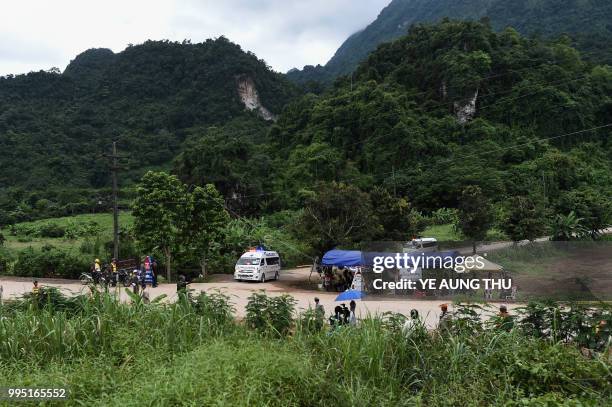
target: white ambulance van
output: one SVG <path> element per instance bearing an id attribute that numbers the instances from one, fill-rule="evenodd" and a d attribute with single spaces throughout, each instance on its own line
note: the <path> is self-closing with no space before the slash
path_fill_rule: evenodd
<path id="1" fill-rule="evenodd" d="M 271 279 L 278 280 L 281 267 L 280 257 L 278 253 L 274 251 L 255 249 L 244 253 L 236 263 L 235 268 L 234 279 L 240 281 L 244 280 L 264 282 Z"/>
<path id="2" fill-rule="evenodd" d="M 415 238 L 410 241 L 405 248 L 404 252 L 433 252 L 438 251 L 438 244 L 437 239 L 433 238 Z"/>

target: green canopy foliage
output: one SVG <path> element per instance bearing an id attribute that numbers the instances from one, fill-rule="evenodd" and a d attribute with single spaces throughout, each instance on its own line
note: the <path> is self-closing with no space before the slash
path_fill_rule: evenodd
<path id="1" fill-rule="evenodd" d="M 276 115 L 296 92 L 280 73 L 273 72 L 262 60 L 221 36 L 201 43 L 159 41 L 151 41 L 128 47 L 117 55 L 106 49 L 92 49 L 77 56 L 61 74 L 58 70 L 34 72 L 24 75 L 0 77 L 0 168 L 0 223 L 3 216 L 10 216 L 7 223 L 43 216 L 60 216 L 92 210 L 100 199 L 107 208 L 110 179 L 109 160 L 102 155 L 110 153 L 112 141 L 117 141 L 121 160 L 121 187 L 131 186 L 149 169 L 169 168 L 171 161 L 179 152 L 184 140 L 194 133 L 241 118 L 261 127 L 263 120 L 245 109 L 237 90 L 238 78 L 248 77 L 254 82 L 261 104 Z M 46 208 L 36 208 L 36 200 L 46 198 L 49 202 Z"/>
<path id="2" fill-rule="evenodd" d="M 212 184 L 196 187 L 192 191 L 175 176 L 162 172 L 149 172 L 145 174 L 138 185 L 136 198 L 133 205 L 134 233 L 143 250 L 147 253 L 161 253 L 166 267 L 166 277 L 170 282 L 172 263 L 176 257 L 182 265 L 195 263 L 202 268 L 202 272 L 206 273 L 206 264 L 210 255 L 215 254 L 220 248 L 217 243 L 224 238 L 222 230 L 230 219 L 225 209 L 222 197 Z"/>
<path id="3" fill-rule="evenodd" d="M 338 77 L 352 73 L 364 59 L 381 44 L 403 37 L 413 24 L 438 22 L 444 18 L 451 18 L 469 21 L 475 21 L 481 19 L 499 32 L 511 26 L 523 35 L 544 38 L 555 38 L 566 35 L 567 40 L 581 50 L 588 60 L 598 63 L 612 63 L 612 54 L 609 44 L 612 38 L 612 27 L 609 23 L 612 19 L 612 3 L 606 0 L 450 0 L 393 0 L 381 11 L 376 20 L 365 28 L 349 37 L 339 48 L 331 59 L 323 66 L 306 66 L 301 70 L 295 69 L 288 72 L 288 77 L 293 81 L 313 90 L 319 89 L 322 83 L 331 83 Z"/>
<path id="4" fill-rule="evenodd" d="M 333 88 L 318 96 L 308 95 L 287 107 L 269 134 L 270 142 L 283 158 L 277 177 L 283 179 L 288 198 L 293 197 L 311 180 L 349 182 L 369 192 L 376 184 L 407 199 L 417 210 L 430 213 L 439 208 L 457 208 L 462 191 L 468 186 L 478 186 L 486 198 L 497 207 L 504 206 L 514 196 L 537 196 L 538 205 L 553 211 L 561 207 L 564 213 L 574 210 L 585 219 L 592 215 L 579 211 L 581 191 L 587 189 L 592 197 L 612 197 L 612 147 L 609 141 L 612 121 L 610 66 L 590 66 L 565 40 L 547 42 L 522 37 L 510 28 L 497 34 L 486 23 L 446 21 L 435 25 L 413 26 L 407 36 L 381 46 L 359 66 L 352 78 L 339 79 Z M 603 208 L 595 210 L 599 228 L 609 223 L 609 209 L 595 203 L 584 206 Z M 326 154 L 317 153 L 309 157 L 307 152 L 327 147 Z M 465 117 L 464 110 L 470 107 L 474 110 Z M 314 171 L 321 168 L 334 168 L 330 171 Z"/>
<path id="5" fill-rule="evenodd" d="M 612 67 L 588 64 L 568 40 L 548 41 L 523 37 L 511 28 L 496 33 L 487 23 L 444 21 L 438 24 L 413 26 L 405 37 L 382 45 L 359 66 L 352 78 L 341 78 L 326 92 L 296 97 L 292 87 L 253 55 L 222 38 L 198 44 L 150 41 L 117 54 L 95 49 L 77 58 L 64 73 L 44 72 L 0 79 L 0 148 L 6 152 L 0 159 L 0 224 L 37 215 L 105 209 L 108 204 L 108 164 L 101 154 L 108 150 L 110 141 L 119 136 L 124 182 L 140 178 L 147 170 L 174 169 L 169 194 L 190 207 L 182 189 L 213 184 L 234 215 L 257 217 L 300 212 L 302 229 L 293 235 L 311 242 L 317 250 L 361 240 L 405 238 L 423 229 L 422 214 L 428 215 L 441 208 L 459 208 L 462 190 L 474 185 L 495 208 L 506 208 L 513 197 L 531 197 L 544 213 L 576 213 L 594 231 L 611 223 L 606 197 L 612 196 L 612 144 Z M 263 104 L 279 116 L 273 124 L 244 109 L 236 90 L 236 76 L 251 75 Z M 346 233 L 345 227 L 329 227 L 339 216 L 328 216 L 329 222 L 308 220 L 308 211 L 321 213 L 326 206 L 348 216 L 358 215 L 371 224 L 360 233 Z M 146 191 L 132 192 L 139 202 L 156 202 L 146 197 Z"/>

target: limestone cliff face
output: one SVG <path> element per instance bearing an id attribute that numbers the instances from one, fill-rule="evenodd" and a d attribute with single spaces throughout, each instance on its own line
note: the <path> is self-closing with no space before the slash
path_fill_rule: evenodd
<path id="1" fill-rule="evenodd" d="M 474 93 L 474 95 L 464 103 L 454 102 L 454 108 L 457 120 L 460 124 L 464 124 L 468 122 L 475 116 L 476 112 L 476 103 L 478 95 L 478 88 Z"/>
<path id="2" fill-rule="evenodd" d="M 253 79 L 246 75 L 237 76 L 237 91 L 242 102 L 249 111 L 256 111 L 260 116 L 266 120 L 276 121 L 276 117 L 267 109 L 261 104 Z"/>

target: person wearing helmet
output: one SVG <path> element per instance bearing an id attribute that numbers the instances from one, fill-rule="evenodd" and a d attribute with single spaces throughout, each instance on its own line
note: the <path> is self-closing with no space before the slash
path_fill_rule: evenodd
<path id="1" fill-rule="evenodd" d="M 438 328 L 441 330 L 449 330 L 452 319 L 452 315 L 448 312 L 448 304 L 441 304 L 440 306 L 441 312 L 439 320 Z"/>
<path id="2" fill-rule="evenodd" d="M 95 285 L 99 282 L 102 272 L 101 264 L 99 259 L 96 258 L 94 262 L 92 273 L 92 275 Z"/>
<path id="3" fill-rule="evenodd" d="M 113 287 L 117 285 L 118 281 L 118 274 L 117 261 L 114 257 L 110 263 L 111 279 L 111 284 Z"/>
<path id="4" fill-rule="evenodd" d="M 37 295 L 40 293 L 40 288 L 37 280 L 36 279 L 33 283 L 32 294 Z"/>

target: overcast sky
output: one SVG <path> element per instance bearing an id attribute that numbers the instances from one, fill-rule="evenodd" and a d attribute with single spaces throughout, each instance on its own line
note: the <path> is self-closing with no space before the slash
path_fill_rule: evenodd
<path id="1" fill-rule="evenodd" d="M 223 35 L 261 57 L 276 70 L 284 72 L 293 67 L 301 67 L 307 64 L 324 64 L 347 37 L 374 20 L 380 11 L 391 0 L 121 0 L 86 1 L 82 0 L 15 0 L 3 2 L 0 17 L 0 75 L 14 74 L 55 67 L 62 69 L 79 53 L 90 48 L 109 48 L 116 52 L 123 50 L 128 43 L 137 44 L 149 39 L 190 40 L 194 42 Z"/>

